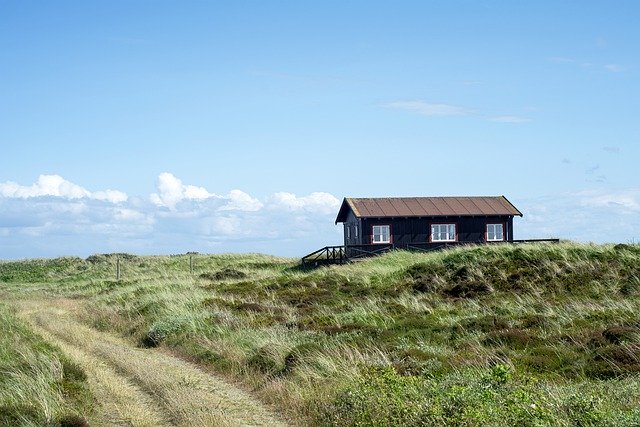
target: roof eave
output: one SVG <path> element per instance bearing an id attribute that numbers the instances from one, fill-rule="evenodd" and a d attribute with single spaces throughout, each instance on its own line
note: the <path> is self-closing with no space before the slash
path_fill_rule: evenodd
<path id="1" fill-rule="evenodd" d="M 335 221 L 334 224 L 341 222 L 343 223 L 346 222 L 347 217 L 348 213 L 349 210 L 353 211 L 356 216 L 358 216 L 356 211 L 353 206 L 350 200 L 350 199 L 345 197 L 342 203 Z"/>
<path id="2" fill-rule="evenodd" d="M 518 216 L 523 217 L 523 215 L 504 195 L 502 195 L 502 198 L 518 213 L 514 215 Z"/>

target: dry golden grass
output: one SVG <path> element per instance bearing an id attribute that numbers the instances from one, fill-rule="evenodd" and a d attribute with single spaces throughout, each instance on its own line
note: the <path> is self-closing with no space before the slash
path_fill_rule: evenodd
<path id="1" fill-rule="evenodd" d="M 83 325 L 74 319 L 75 302 L 68 300 L 21 302 L 21 312 L 43 336 L 59 346 L 87 371 L 90 387 L 100 406 L 93 424 L 100 425 L 121 425 L 144 426 L 172 425 L 183 426 L 285 425 L 282 421 L 241 390 L 200 370 L 191 364 L 155 350 L 136 348 L 123 340 Z"/>

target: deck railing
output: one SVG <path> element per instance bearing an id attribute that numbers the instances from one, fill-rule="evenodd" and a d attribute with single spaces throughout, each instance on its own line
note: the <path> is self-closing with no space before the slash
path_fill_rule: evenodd
<path id="1" fill-rule="evenodd" d="M 441 242 L 415 243 L 398 245 L 394 244 L 379 244 L 357 245 L 335 246 L 326 246 L 311 253 L 302 258 L 302 267 L 314 267 L 331 264 L 340 264 L 363 258 L 375 256 L 397 249 L 426 252 L 464 245 L 493 244 L 517 244 L 547 242 L 548 243 L 559 243 L 560 239 L 523 239 L 521 240 L 515 240 L 496 242 Z"/>

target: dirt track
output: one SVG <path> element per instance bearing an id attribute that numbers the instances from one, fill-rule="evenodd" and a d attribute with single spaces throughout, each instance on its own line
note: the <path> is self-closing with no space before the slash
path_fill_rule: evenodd
<path id="1" fill-rule="evenodd" d="M 246 393 L 184 361 L 154 350 L 137 348 L 117 337 L 88 327 L 79 322 L 74 315 L 77 303 L 71 300 L 19 302 L 20 313 L 43 337 L 59 347 L 86 371 L 90 388 L 97 401 L 97 406 L 89 425 L 120 426 L 281 426 L 286 424 Z"/>

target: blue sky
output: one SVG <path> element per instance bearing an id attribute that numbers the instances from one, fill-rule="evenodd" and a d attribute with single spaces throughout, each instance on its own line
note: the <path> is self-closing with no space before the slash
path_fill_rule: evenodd
<path id="1" fill-rule="evenodd" d="M 634 1 L 544 1 L 534 2 L 486 1 L 408 2 L 337 1 L 171 2 L 167 1 L 51 2 L 2 1 L 0 13 L 0 258 L 70 255 L 115 251 L 151 253 L 256 251 L 295 256 L 341 240 L 340 229 L 333 225 L 338 201 L 347 196 L 462 195 L 505 195 L 526 214 L 515 223 L 516 238 L 557 237 L 596 242 L 640 241 L 640 188 L 637 165 L 640 158 L 639 4 Z"/>

